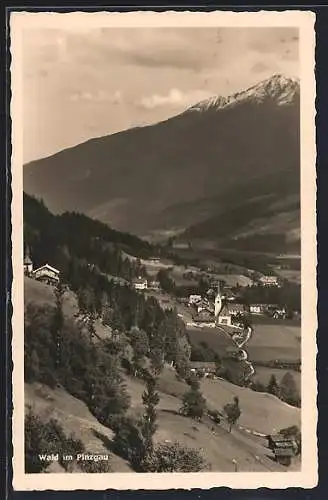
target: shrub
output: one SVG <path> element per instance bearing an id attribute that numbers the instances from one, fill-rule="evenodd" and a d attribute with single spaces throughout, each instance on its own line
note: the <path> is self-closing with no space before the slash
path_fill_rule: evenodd
<path id="1" fill-rule="evenodd" d="M 287 403 L 294 406 L 300 407 L 301 403 L 300 395 L 294 378 L 290 372 L 287 372 L 282 379 L 280 385 L 280 398 Z"/>
<path id="2" fill-rule="evenodd" d="M 135 470 L 140 470 L 140 465 L 144 459 L 146 454 L 146 445 L 142 431 L 142 421 L 129 416 L 127 417 L 119 417 L 112 422 L 111 426 L 115 434 L 113 441 L 113 447 L 115 452 L 123 458 L 129 461 Z"/>
<path id="3" fill-rule="evenodd" d="M 191 386 L 190 390 L 185 393 L 183 397 L 183 405 L 181 411 L 183 415 L 193 417 L 191 418 L 201 419 L 203 415 L 206 408 L 206 399 L 202 395 L 199 389 L 193 386 Z"/>
<path id="4" fill-rule="evenodd" d="M 60 350 L 57 349 L 58 331 L 54 336 L 51 332 L 55 309 L 50 307 L 32 305 L 26 310 L 25 321 L 25 381 L 30 382 L 39 381 L 52 387 L 59 383 L 69 392 L 86 403 L 92 413 L 105 425 L 109 424 L 111 415 L 124 413 L 129 406 L 130 401 L 129 396 L 124 387 L 120 373 L 120 361 L 119 357 L 99 349 L 95 349 L 94 345 L 84 333 L 82 327 L 70 320 L 65 319 L 60 332 Z"/>
<path id="5" fill-rule="evenodd" d="M 63 455 L 67 455 L 71 454 L 74 458 L 78 453 L 84 452 L 84 447 L 83 443 L 72 436 L 67 437 L 61 425 L 56 420 L 52 419 L 45 422 L 29 408 L 25 416 L 25 473 L 37 473 L 44 472 L 51 463 L 41 459 L 40 455 L 58 454 L 59 462 L 62 467 L 67 471 L 73 462 L 63 460 Z"/>
<path id="6" fill-rule="evenodd" d="M 234 399 L 233 403 L 226 404 L 224 408 L 224 411 L 226 415 L 229 426 L 229 432 L 231 432 L 232 426 L 235 425 L 239 418 L 241 414 L 241 411 L 239 405 L 239 399 L 238 397 L 234 397 Z"/>
<path id="7" fill-rule="evenodd" d="M 279 386 L 276 379 L 275 375 L 273 374 L 271 377 L 267 388 L 268 392 L 269 393 L 276 396 L 279 396 L 280 392 Z"/>
<path id="8" fill-rule="evenodd" d="M 207 466 L 204 458 L 198 450 L 182 446 L 177 442 L 170 444 L 160 444 L 148 458 L 143 462 L 143 468 L 145 472 L 199 472 L 204 470 Z"/>

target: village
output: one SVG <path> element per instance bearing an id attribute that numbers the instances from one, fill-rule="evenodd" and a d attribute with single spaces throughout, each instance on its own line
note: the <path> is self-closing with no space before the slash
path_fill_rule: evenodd
<path id="1" fill-rule="evenodd" d="M 287 308 L 279 305 L 265 302 L 245 304 L 238 301 L 238 294 L 235 287 L 224 283 L 222 287 L 219 279 L 217 283 L 213 277 L 210 283 L 211 287 L 202 294 L 191 294 L 187 297 L 178 297 L 177 300 L 182 305 L 187 306 L 192 317 L 193 322 L 200 324 L 233 326 L 237 328 L 244 328 L 245 324 L 245 318 L 247 315 L 256 316 L 266 316 L 278 320 L 287 318 Z M 56 285 L 60 279 L 60 270 L 59 270 L 47 263 L 35 269 L 30 254 L 29 249 L 27 249 L 24 259 L 24 274 L 42 282 L 52 285 Z M 163 293 L 160 282 L 154 275 L 151 279 L 139 276 L 138 278 L 133 279 L 131 284 L 137 291 L 148 293 L 154 292 Z M 246 286 L 273 287 L 281 287 L 281 280 L 276 276 L 261 276 L 257 282 L 248 280 Z M 148 261 L 152 266 L 161 265 L 160 259 L 153 258 Z M 292 311 L 293 317 L 299 317 L 300 311 Z M 220 295 L 220 301 L 216 300 Z"/>

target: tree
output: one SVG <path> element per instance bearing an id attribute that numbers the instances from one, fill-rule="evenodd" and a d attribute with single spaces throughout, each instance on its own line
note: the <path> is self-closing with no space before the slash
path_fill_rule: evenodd
<path id="1" fill-rule="evenodd" d="M 235 425 L 239 418 L 241 414 L 241 411 L 239 405 L 239 399 L 238 397 L 234 397 L 234 399 L 233 403 L 229 403 L 225 405 L 224 410 L 225 413 L 227 418 L 227 421 L 229 425 L 229 432 L 231 432 L 233 424 L 234 425 Z"/>
<path id="2" fill-rule="evenodd" d="M 95 321 L 94 314 L 89 314 L 87 320 L 87 329 L 88 327 L 89 339 L 91 343 L 96 334 L 95 325 Z"/>
<path id="3" fill-rule="evenodd" d="M 64 288 L 61 281 L 59 281 L 55 289 L 55 310 L 52 323 L 52 333 L 54 337 L 55 342 L 57 351 L 56 352 L 56 364 L 60 366 L 61 360 L 61 355 L 62 331 L 64 323 L 63 302 Z"/>
<path id="4" fill-rule="evenodd" d="M 188 376 L 190 369 L 190 365 L 188 357 L 184 355 L 181 353 L 179 353 L 176 360 L 175 367 L 177 375 L 182 379 L 184 379 Z"/>
<path id="5" fill-rule="evenodd" d="M 198 472 L 203 471 L 206 467 L 206 462 L 199 450 L 194 449 L 183 446 L 177 442 L 173 443 L 161 443 L 145 461 L 143 465 L 145 471 L 150 472 Z"/>
<path id="6" fill-rule="evenodd" d="M 192 388 L 196 390 L 200 389 L 200 383 L 199 378 L 195 373 L 191 373 L 186 380 L 187 384 Z"/>
<path id="7" fill-rule="evenodd" d="M 136 327 L 131 329 L 129 336 L 130 336 L 130 342 L 134 353 L 132 362 L 135 368 L 135 375 L 137 370 L 142 367 L 143 362 L 143 358 L 149 353 L 149 343 L 147 334 L 142 330 Z"/>
<path id="8" fill-rule="evenodd" d="M 206 400 L 203 396 L 199 389 L 193 384 L 190 389 L 190 390 L 186 392 L 183 396 L 183 405 L 181 409 L 182 415 L 189 416 L 196 419 L 201 419 L 206 409 Z"/>
<path id="9" fill-rule="evenodd" d="M 160 269 L 157 274 L 156 278 L 159 282 L 161 287 L 165 292 L 170 293 L 174 293 L 175 289 L 175 282 L 171 279 L 167 270 L 165 269 Z"/>
<path id="10" fill-rule="evenodd" d="M 163 349 L 162 349 L 158 347 L 156 348 L 152 348 L 150 351 L 150 355 L 151 369 L 155 376 L 158 376 L 162 371 L 164 367 L 164 356 Z"/>
<path id="11" fill-rule="evenodd" d="M 274 374 L 272 374 L 268 384 L 267 389 L 268 393 L 273 394 L 271 395 L 279 396 L 280 390 L 279 391 L 279 386 L 277 382 L 276 378 Z"/>
<path id="12" fill-rule="evenodd" d="M 44 472 L 50 464 L 41 458 L 40 455 L 53 453 L 58 455 L 60 465 L 67 471 L 72 462 L 63 460 L 63 454 L 72 454 L 73 456 L 84 451 L 84 447 L 83 443 L 72 436 L 66 436 L 63 427 L 54 419 L 43 421 L 39 416 L 34 414 L 30 406 L 25 416 L 25 472 L 32 473 Z"/>
<path id="13" fill-rule="evenodd" d="M 142 434 L 143 432 L 145 451 L 145 456 L 150 455 L 153 451 L 153 437 L 157 429 L 156 421 L 157 417 L 156 412 L 156 407 L 160 400 L 158 392 L 156 390 L 156 381 L 153 377 L 149 375 L 147 379 L 146 385 L 146 389 L 142 396 L 142 400 L 145 407 L 145 411 L 143 417 Z"/>
<path id="14" fill-rule="evenodd" d="M 266 392 L 268 390 L 266 386 L 264 384 L 257 380 L 255 380 L 255 381 L 251 383 L 251 389 L 257 392 Z"/>
<path id="15" fill-rule="evenodd" d="M 216 354 L 214 358 L 215 366 L 215 374 L 218 376 L 222 368 L 222 361 L 219 355 Z"/>
<path id="16" fill-rule="evenodd" d="M 280 396 L 282 400 L 289 404 L 296 406 L 300 406 L 300 397 L 299 392 L 297 388 L 295 380 L 291 373 L 287 372 L 282 379 L 280 385 Z"/>
<path id="17" fill-rule="evenodd" d="M 142 421 L 129 416 L 128 417 L 124 416 L 112 421 L 111 426 L 112 429 L 115 433 L 113 440 L 113 447 L 115 452 L 125 459 L 129 461 L 136 470 L 140 470 L 140 465 L 143 461 L 145 457 L 145 445 L 142 430 Z"/>

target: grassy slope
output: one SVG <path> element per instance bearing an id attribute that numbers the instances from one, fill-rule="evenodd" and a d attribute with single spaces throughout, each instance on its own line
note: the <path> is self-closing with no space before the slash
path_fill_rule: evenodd
<path id="1" fill-rule="evenodd" d="M 182 394 L 187 390 L 186 384 L 178 381 L 173 370 L 166 368 L 160 380 L 159 429 L 156 436 L 157 441 L 168 440 L 178 440 L 189 446 L 204 449 L 212 470 L 233 471 L 233 459 L 238 458 L 240 470 L 249 471 L 271 471 L 285 470 L 266 456 L 269 452 L 265 447 L 266 441 L 247 434 L 242 429 L 236 429 L 230 435 L 224 427 L 217 428 L 215 436 L 211 430 L 212 423 L 207 422 L 200 424 L 176 414 L 180 407 Z M 51 390 L 37 384 L 27 385 L 25 391 L 25 403 L 34 405 L 37 413 L 45 417 L 55 416 L 68 432 L 74 432 L 84 443 L 89 452 L 103 453 L 108 451 L 112 434 L 111 430 L 104 427 L 92 416 L 85 405 L 62 389 Z M 211 408 L 221 409 L 235 395 L 239 395 L 242 411 L 240 426 L 267 434 L 275 429 L 300 423 L 300 410 L 285 405 L 275 397 L 250 391 L 219 380 L 214 381 L 204 380 L 202 384 L 202 390 Z M 25 283 L 26 302 L 53 302 L 53 293 L 50 287 L 26 278 Z M 132 412 L 141 409 L 141 396 L 144 389 L 143 383 L 139 380 L 127 378 L 126 383 L 132 398 Z M 113 471 L 121 472 L 130 470 L 128 464 L 114 454 L 111 461 Z M 65 313 L 71 316 L 76 310 L 76 301 L 73 295 L 68 292 L 65 302 Z"/>
<path id="2" fill-rule="evenodd" d="M 301 345 L 300 340 L 301 330 L 300 326 L 291 326 L 278 322 L 271 324 L 254 324 L 254 333 L 246 348 L 250 361 L 261 361 L 266 362 L 272 360 L 279 359 L 289 361 L 298 361 L 301 357 Z M 189 328 L 188 333 L 191 342 L 196 345 L 203 341 L 220 354 L 228 347 L 234 346 L 228 336 L 224 334 L 220 329 L 206 328 Z M 224 328 L 228 331 L 228 326 Z"/>
<path id="3" fill-rule="evenodd" d="M 277 324 L 255 324 L 254 333 L 248 344 L 247 349 L 250 360 L 268 361 L 276 359 L 295 361 L 301 358 L 301 345 L 300 341 L 301 335 L 301 328 L 298 326 L 291 326 L 277 322 Z"/>
<path id="4" fill-rule="evenodd" d="M 275 397 L 271 395 L 267 394 L 258 393 L 246 388 L 239 387 L 223 380 L 214 380 L 204 379 L 201 383 L 202 391 L 207 400 L 209 407 L 219 410 L 235 396 L 239 397 L 242 410 L 242 414 L 240 418 L 240 425 L 247 428 L 266 434 L 282 427 L 300 423 L 300 410 L 285 404 Z M 187 390 L 186 384 L 177 381 L 173 370 L 167 369 L 162 376 L 160 382 L 160 388 L 162 392 L 181 398 L 182 394 Z"/>
<path id="5" fill-rule="evenodd" d="M 57 388 L 53 390 L 44 385 L 43 384 L 25 384 L 25 405 L 31 405 L 35 413 L 45 419 L 54 418 L 60 422 L 67 434 L 73 434 L 76 438 L 81 439 L 85 446 L 88 453 L 102 454 L 106 454 L 110 453 L 106 443 L 113 438 L 113 432 L 108 428 L 100 424 L 94 416 L 89 411 L 86 405 L 78 399 L 74 397 L 61 388 Z M 131 472 L 131 468 L 127 462 L 112 453 L 111 464 L 114 472 Z"/>
<path id="6" fill-rule="evenodd" d="M 232 459 L 238 459 L 240 470 L 249 471 L 273 471 L 284 470 L 267 457 L 270 453 L 265 447 L 266 441 L 245 433 L 242 429 L 238 428 L 229 434 L 224 424 L 216 428 L 214 435 L 211 430 L 212 424 L 204 419 L 204 423 L 197 423 L 176 413 L 181 405 L 181 396 L 187 389 L 187 385 L 176 380 L 174 370 L 166 369 L 162 375 L 159 383 L 161 400 L 158 409 L 159 429 L 156 435 L 157 441 L 167 440 L 172 441 L 177 439 L 188 446 L 204 449 L 207 458 L 212 466 L 212 470 L 233 471 Z M 243 414 L 240 420 L 240 426 L 263 433 L 268 433 L 280 427 L 299 423 L 300 411 L 281 403 L 278 399 L 271 396 L 255 393 L 249 390 L 239 388 L 223 381 L 213 381 L 203 380 L 202 385 L 202 390 L 210 408 L 222 408 L 224 404 L 231 401 L 234 395 L 239 395 Z M 143 383 L 138 380 L 127 379 L 127 386 L 132 398 L 132 405 L 135 410 L 141 411 L 141 396 L 144 389 Z M 254 456 L 260 456 L 259 462 Z"/>
<path id="7" fill-rule="evenodd" d="M 285 369 L 281 369 L 268 367 L 256 366 L 256 372 L 253 379 L 267 386 L 269 382 L 271 375 L 275 375 L 276 378 L 279 384 L 283 377 L 287 372 L 291 373 L 296 383 L 298 390 L 301 391 L 301 373 Z"/>
<path id="8" fill-rule="evenodd" d="M 54 304 L 55 297 L 54 294 L 54 289 L 50 286 L 27 277 L 24 277 L 24 284 L 25 304 L 34 303 L 48 305 Z M 72 317 L 78 313 L 78 305 L 76 296 L 73 292 L 69 291 L 64 294 L 63 308 L 64 314 L 68 317 Z M 104 327 L 98 319 L 95 323 L 95 328 L 97 336 L 101 338 L 107 337 L 109 333 L 109 329 Z"/>

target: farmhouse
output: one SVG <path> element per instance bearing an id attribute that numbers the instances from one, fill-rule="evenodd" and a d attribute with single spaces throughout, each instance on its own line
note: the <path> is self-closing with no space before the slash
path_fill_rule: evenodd
<path id="1" fill-rule="evenodd" d="M 29 249 L 27 248 L 25 257 L 24 258 L 24 274 L 28 276 L 33 272 L 33 263 L 30 256 Z"/>
<path id="2" fill-rule="evenodd" d="M 271 313 L 272 317 L 275 319 L 285 319 L 287 314 L 286 309 L 284 308 L 275 308 Z"/>
<path id="3" fill-rule="evenodd" d="M 260 284 L 267 287 L 274 286 L 279 286 L 279 278 L 276 276 L 262 276 L 259 280 Z"/>
<path id="4" fill-rule="evenodd" d="M 223 306 L 218 317 L 218 324 L 230 326 L 234 324 L 235 315 L 236 316 L 240 314 L 244 314 L 245 312 L 244 306 L 241 304 L 233 304 L 229 303 L 224 305 Z M 232 305 L 236 307 L 231 308 Z"/>
<path id="5" fill-rule="evenodd" d="M 201 310 L 196 312 L 193 316 L 193 320 L 196 322 L 204 322 L 204 323 L 208 322 L 212 323 L 214 320 L 214 312 L 207 309 L 203 309 Z"/>
<path id="6" fill-rule="evenodd" d="M 153 280 L 155 281 L 150 282 L 149 287 L 150 289 L 155 290 L 160 290 L 160 283 L 161 282 Z"/>
<path id="7" fill-rule="evenodd" d="M 283 436 L 283 435 L 278 434 L 276 435 L 268 435 L 268 446 L 273 452 L 275 456 L 277 461 L 281 463 L 286 465 L 290 465 L 292 458 L 296 455 L 297 451 L 297 445 L 296 441 L 292 438 Z"/>
<path id="8" fill-rule="evenodd" d="M 32 275 L 36 280 L 44 282 L 48 284 L 56 284 L 60 281 L 59 280 L 60 271 L 53 267 L 48 264 L 46 264 L 32 272 Z"/>
<path id="9" fill-rule="evenodd" d="M 144 290 L 148 288 L 148 283 L 147 279 L 139 277 L 139 278 L 134 280 L 133 283 L 135 289 L 138 290 Z"/>
<path id="10" fill-rule="evenodd" d="M 267 308 L 268 307 L 264 304 L 257 303 L 259 304 L 250 304 L 249 307 L 249 312 L 252 314 L 259 314 L 257 315 L 263 314 L 266 312 Z"/>
<path id="11" fill-rule="evenodd" d="M 160 259 L 157 257 L 151 257 L 150 259 L 150 263 L 153 264 L 160 264 Z"/>
<path id="12" fill-rule="evenodd" d="M 201 373 L 206 376 L 209 374 L 215 374 L 216 372 L 216 366 L 215 362 L 192 361 L 191 361 L 190 364 L 190 371 L 194 373 Z"/>
<path id="13" fill-rule="evenodd" d="M 218 324 L 230 326 L 234 325 L 236 316 L 242 315 L 245 314 L 246 310 L 244 305 L 243 304 L 231 303 L 227 303 L 225 304 L 224 304 L 218 316 Z"/>
<path id="14" fill-rule="evenodd" d="M 244 304 L 236 303 L 227 303 L 225 307 L 226 307 L 228 311 L 231 315 L 244 314 L 246 311 Z"/>
<path id="15" fill-rule="evenodd" d="M 202 299 L 201 295 L 190 295 L 189 298 L 189 305 L 191 305 L 199 303 Z"/>

